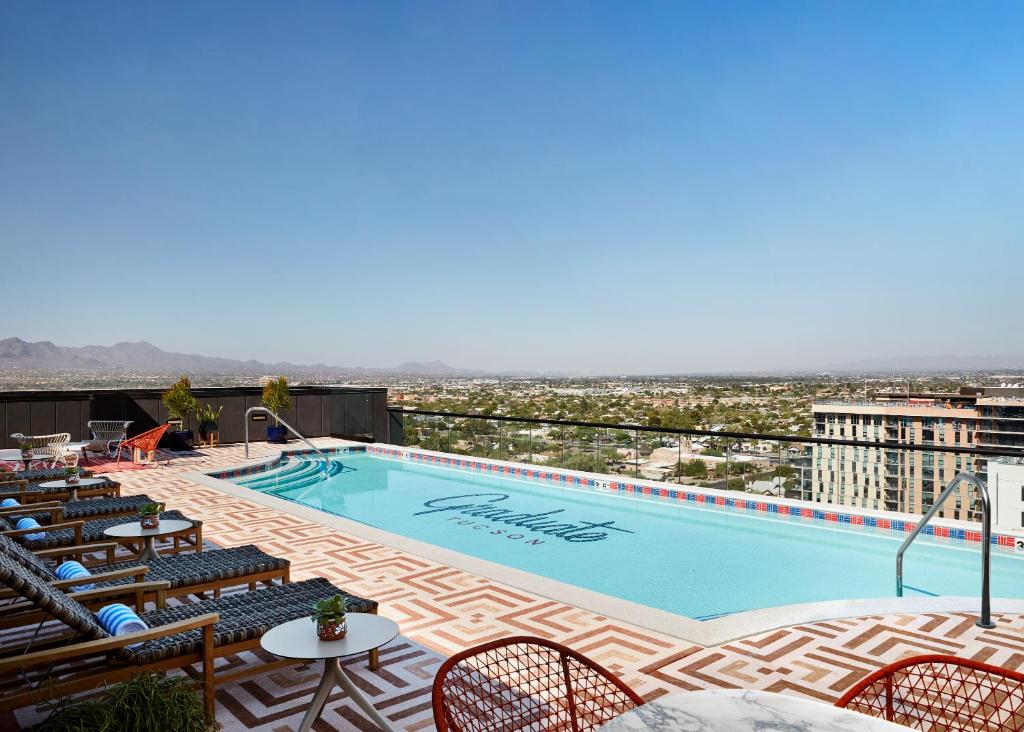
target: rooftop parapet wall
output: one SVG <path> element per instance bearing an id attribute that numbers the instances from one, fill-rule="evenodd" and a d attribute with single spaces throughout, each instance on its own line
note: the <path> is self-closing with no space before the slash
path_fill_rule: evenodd
<path id="1" fill-rule="evenodd" d="M 14 433 L 35 434 L 70 433 L 73 442 L 90 438 L 87 422 L 91 420 L 132 420 L 128 436 L 140 434 L 166 421 L 168 415 L 160 400 L 162 390 L 152 389 L 105 390 L 23 391 L 0 392 L 0 447 L 9 448 L 17 446 L 10 435 Z M 281 413 L 282 418 L 308 437 L 335 436 L 380 441 L 388 440 L 387 389 L 383 387 L 311 386 L 291 386 L 292 408 Z M 223 408 L 219 422 L 220 442 L 225 443 L 242 442 L 244 435 L 244 415 L 247 408 L 261 405 L 262 387 L 197 387 L 192 390 L 200 404 L 210 404 L 214 409 Z M 265 440 L 264 422 L 250 424 L 250 440 Z M 193 417 L 188 421 L 187 428 L 198 429 L 198 421 Z"/>

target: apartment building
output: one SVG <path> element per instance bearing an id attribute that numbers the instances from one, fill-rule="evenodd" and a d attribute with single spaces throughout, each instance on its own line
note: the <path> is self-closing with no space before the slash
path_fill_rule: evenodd
<path id="1" fill-rule="evenodd" d="M 960 471 L 969 469 L 986 478 L 987 461 L 958 453 L 957 447 L 990 446 L 1024 456 L 1024 386 L 966 387 L 951 393 L 880 393 L 861 401 L 837 401 L 812 404 L 815 436 L 883 443 L 876 447 L 814 445 L 812 450 L 813 458 L 810 494 L 803 497 L 816 502 L 922 514 L 931 507 L 947 483 Z M 972 490 L 966 485 L 948 499 L 938 516 L 968 520 L 975 518 Z M 910 452 L 890 448 L 893 443 L 933 446 L 935 450 Z"/>

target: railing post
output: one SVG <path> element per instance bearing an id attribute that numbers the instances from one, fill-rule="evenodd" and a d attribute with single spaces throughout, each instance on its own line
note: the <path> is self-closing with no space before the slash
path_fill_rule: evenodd
<path id="1" fill-rule="evenodd" d="M 565 429 L 563 424 L 560 427 L 561 455 L 560 458 L 560 468 L 564 467 L 565 457 Z"/>
<path id="2" fill-rule="evenodd" d="M 639 460 L 639 430 L 634 430 L 634 478 L 639 478 L 639 470 L 638 466 Z"/>
<path id="3" fill-rule="evenodd" d="M 503 429 L 503 422 L 499 420 L 499 460 L 504 460 Z"/>

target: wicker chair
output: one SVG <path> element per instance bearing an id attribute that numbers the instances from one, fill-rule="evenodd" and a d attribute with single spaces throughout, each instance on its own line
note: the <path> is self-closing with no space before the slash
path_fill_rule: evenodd
<path id="1" fill-rule="evenodd" d="M 92 420 L 87 422 L 87 426 L 91 432 L 93 439 L 83 448 L 83 452 L 105 452 L 112 457 L 120 444 L 127 439 L 127 430 L 133 421 L 117 420 Z"/>
<path id="2" fill-rule="evenodd" d="M 119 464 L 123 449 L 130 449 L 133 457 L 133 461 L 143 454 L 147 455 L 146 461 L 151 462 L 154 460 L 155 451 L 160 440 L 169 427 L 169 424 L 164 424 L 134 437 L 120 442 L 117 449 L 117 461 Z"/>
<path id="3" fill-rule="evenodd" d="M 66 645 L 50 640 L 38 650 L 20 640 L 0 647 L 0 710 L 5 711 L 96 688 L 121 680 L 139 672 L 181 668 L 193 673 L 202 686 L 207 721 L 214 722 L 215 659 L 228 657 L 258 647 L 260 637 L 275 625 L 309 616 L 312 603 L 345 593 L 321 577 L 215 599 L 145 611 L 143 593 L 167 588 L 166 582 L 143 582 L 65 594 L 0 552 L 0 582 L 32 607 L 67 627 Z M 149 630 L 112 637 L 101 627 L 88 607 L 117 601 L 133 604 Z M 284 659 L 256 664 L 240 672 L 234 662 L 223 665 L 221 679 L 231 681 L 295 664 L 294 660 Z M 189 667 L 201 663 L 198 673 Z"/>
<path id="4" fill-rule="evenodd" d="M 915 729 L 948 732 L 972 731 L 999 732 L 1024 729 L 1024 673 L 949 655 L 929 654 L 910 657 L 886 666 L 866 677 L 844 694 L 835 705 Z"/>
<path id="5" fill-rule="evenodd" d="M 64 462 L 65 454 L 70 454 L 66 447 L 71 442 L 71 434 L 66 432 L 46 435 L 25 435 L 21 433 L 12 433 L 10 437 L 23 445 L 31 446 L 34 456 L 44 461 L 49 460 L 51 469 L 59 462 Z"/>
<path id="6" fill-rule="evenodd" d="M 433 683 L 433 715 L 438 732 L 512 732 L 516 730 L 587 732 L 643 703 L 639 696 L 610 672 L 584 656 L 564 646 L 536 637 L 516 636 L 484 644 L 454 655 L 442 664 Z"/>

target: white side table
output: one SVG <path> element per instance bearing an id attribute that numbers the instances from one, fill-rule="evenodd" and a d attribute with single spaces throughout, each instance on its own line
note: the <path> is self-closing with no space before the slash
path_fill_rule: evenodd
<path id="1" fill-rule="evenodd" d="M 139 557 L 139 561 L 144 562 L 159 558 L 154 546 L 154 541 L 156 537 L 187 530 L 193 526 L 192 521 L 161 519 L 158 527 L 151 529 L 142 529 L 141 524 L 138 520 L 113 526 L 104 530 L 105 535 L 114 538 L 142 538 L 144 542 L 144 547 Z"/>
<path id="2" fill-rule="evenodd" d="M 100 478 L 80 478 L 78 484 L 69 484 L 64 480 L 58 480 L 41 483 L 40 487 L 44 489 L 66 490 L 68 494 L 68 501 L 78 501 L 78 489 L 101 485 L 105 483 L 105 480 Z"/>
<path id="3" fill-rule="evenodd" d="M 316 628 L 310 617 L 302 618 L 279 625 L 262 636 L 261 645 L 264 650 L 280 657 L 299 660 L 324 660 L 323 675 L 299 728 L 299 732 L 308 732 L 321 713 L 331 692 L 336 684 L 382 729 L 388 732 L 394 730 L 349 678 L 339 661 L 343 657 L 364 653 L 387 644 L 399 634 L 398 625 L 389 619 L 366 613 L 346 613 L 348 631 L 345 638 L 334 641 L 320 641 L 316 634 Z"/>

